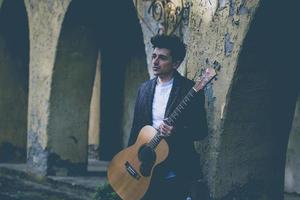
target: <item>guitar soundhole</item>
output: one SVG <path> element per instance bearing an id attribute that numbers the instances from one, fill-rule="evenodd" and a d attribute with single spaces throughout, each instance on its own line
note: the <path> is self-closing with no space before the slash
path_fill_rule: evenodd
<path id="1" fill-rule="evenodd" d="M 140 163 L 141 161 L 140 172 L 141 174 L 146 177 L 151 175 L 151 170 L 156 160 L 156 154 L 154 150 L 149 146 L 146 144 L 145 144 L 141 146 L 138 152 L 138 156 Z"/>

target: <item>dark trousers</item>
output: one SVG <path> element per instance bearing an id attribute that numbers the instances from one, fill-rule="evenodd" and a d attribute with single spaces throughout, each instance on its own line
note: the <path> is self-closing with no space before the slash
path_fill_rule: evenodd
<path id="1" fill-rule="evenodd" d="M 143 200 L 185 200 L 188 192 L 189 190 L 189 184 L 186 180 L 179 178 L 176 175 L 175 177 L 167 179 L 160 177 L 153 177 L 153 179 L 152 179 L 149 187 L 148 190 L 142 199 Z"/>

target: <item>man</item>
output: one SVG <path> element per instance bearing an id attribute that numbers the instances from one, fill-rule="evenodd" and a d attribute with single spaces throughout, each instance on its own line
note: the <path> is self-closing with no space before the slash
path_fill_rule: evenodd
<path id="1" fill-rule="evenodd" d="M 153 46 L 152 63 L 152 68 L 155 78 L 145 82 L 139 88 L 135 107 L 133 123 L 129 141 L 129 145 L 134 144 L 141 128 L 146 125 L 151 125 L 163 134 L 169 146 L 169 154 L 166 160 L 157 166 L 154 170 L 149 188 L 142 200 L 181 200 L 185 199 L 189 189 L 189 185 L 194 178 L 198 178 L 200 169 L 197 169 L 198 163 L 197 153 L 194 150 L 193 141 L 203 139 L 207 134 L 206 116 L 204 106 L 204 96 L 203 92 L 199 92 L 192 100 L 184 111 L 180 116 L 175 124 L 168 124 L 165 119 L 168 117 L 193 86 L 194 82 L 180 75 L 177 70 L 184 58 L 186 53 L 185 44 L 176 36 L 157 35 L 150 39 Z"/>

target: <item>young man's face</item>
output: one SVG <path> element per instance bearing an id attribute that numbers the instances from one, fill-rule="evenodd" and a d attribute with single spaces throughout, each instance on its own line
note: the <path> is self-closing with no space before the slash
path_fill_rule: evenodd
<path id="1" fill-rule="evenodd" d="M 177 69 L 179 65 L 178 62 L 174 62 L 171 55 L 171 51 L 169 49 L 163 48 L 156 48 L 158 47 L 154 48 L 152 55 L 152 69 L 155 76 L 157 76 L 162 79 L 168 79 L 172 77 L 173 76 L 173 72 Z"/>

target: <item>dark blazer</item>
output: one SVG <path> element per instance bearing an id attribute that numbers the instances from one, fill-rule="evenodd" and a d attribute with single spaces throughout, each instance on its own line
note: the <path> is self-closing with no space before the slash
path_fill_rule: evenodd
<path id="1" fill-rule="evenodd" d="M 193 141 L 203 139 L 207 134 L 207 126 L 206 113 L 204 107 L 204 94 L 201 90 L 193 99 L 178 119 L 175 125 L 175 130 L 170 137 L 165 138 L 168 144 L 170 149 L 168 158 L 162 163 L 156 167 L 155 172 L 164 175 L 170 170 L 175 171 L 177 175 L 189 176 L 195 171 L 189 168 L 192 166 L 197 165 L 198 161 L 197 156 L 194 150 Z M 133 122 L 129 141 L 129 145 L 134 144 L 141 128 L 146 125 L 152 125 L 152 106 L 156 83 L 157 83 L 157 77 L 143 83 L 139 88 L 135 106 Z M 182 76 L 176 71 L 174 78 L 173 86 L 168 101 L 165 114 L 165 117 L 168 117 L 189 91 L 194 84 L 194 82 Z M 190 163 L 195 163 L 194 165 Z"/>

